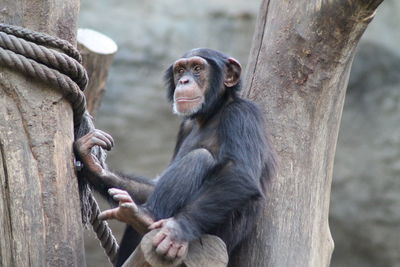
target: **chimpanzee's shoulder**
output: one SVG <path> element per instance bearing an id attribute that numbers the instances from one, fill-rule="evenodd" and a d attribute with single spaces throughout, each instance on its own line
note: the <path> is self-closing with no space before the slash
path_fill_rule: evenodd
<path id="1" fill-rule="evenodd" d="M 254 124 L 252 123 L 258 124 L 263 123 L 263 115 L 259 106 L 253 101 L 241 98 L 237 98 L 229 104 L 226 108 L 224 112 L 223 119 L 230 121 L 235 121 L 241 124 L 249 124 L 247 123 Z"/>

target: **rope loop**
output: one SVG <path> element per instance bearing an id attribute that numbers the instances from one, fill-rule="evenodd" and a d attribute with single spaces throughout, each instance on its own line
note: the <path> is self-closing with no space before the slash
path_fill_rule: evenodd
<path id="1" fill-rule="evenodd" d="M 53 37 L 43 33 L 34 32 L 20 27 L 4 24 L 0 24 L 0 64 L 9 68 L 20 72 L 30 77 L 46 82 L 60 90 L 64 97 L 71 103 L 74 113 L 74 124 L 77 128 L 81 121 L 86 108 L 86 101 L 83 92 L 88 82 L 87 74 L 84 68 L 81 64 L 81 57 L 78 51 L 70 44 L 67 41 Z M 59 48 L 63 53 L 54 50 Z"/>
<path id="2" fill-rule="evenodd" d="M 60 39 L 44 33 L 35 32 L 25 28 L 13 25 L 5 24 L 0 22 L 0 31 L 35 43 L 41 45 L 46 45 L 46 46 L 62 50 L 64 53 L 78 61 L 80 63 L 82 63 L 82 58 L 78 50 L 71 44 L 65 40 Z"/>

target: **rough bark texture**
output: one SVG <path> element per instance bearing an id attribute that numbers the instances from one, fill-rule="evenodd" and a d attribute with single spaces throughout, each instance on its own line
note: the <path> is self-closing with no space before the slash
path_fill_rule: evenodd
<path id="1" fill-rule="evenodd" d="M 256 230 L 233 260 L 236 266 L 294 266 L 329 266 L 333 245 L 328 223 L 330 191 L 335 150 L 342 109 L 351 65 L 357 43 L 374 14 L 375 10 L 382 0 L 374 1 L 338 0 L 316 1 L 299 0 L 295 1 L 263 0 L 250 57 L 246 81 L 245 96 L 258 102 L 265 112 L 270 133 L 277 152 L 280 164 L 278 176 L 269 182 L 264 213 L 259 218 Z"/>
<path id="2" fill-rule="evenodd" d="M 89 82 L 85 92 L 84 91 L 87 101 L 87 108 L 90 114 L 94 116 L 99 107 L 106 88 L 106 84 L 109 70 L 113 61 L 114 56 L 117 51 L 117 45 L 108 37 L 92 30 L 84 29 L 78 29 L 78 47 L 83 59 L 83 64 L 89 76 Z"/>
<path id="3" fill-rule="evenodd" d="M 187 254 L 182 263 L 182 259 L 173 261 L 167 261 L 156 254 L 151 241 L 158 231 L 159 230 L 153 230 L 144 236 L 140 244 L 126 261 L 122 267 L 173 267 L 177 266 L 194 267 L 226 267 L 228 262 L 228 256 L 225 243 L 218 237 L 210 235 L 206 235 L 202 236 L 201 240 L 196 240 L 191 242 Z"/>
<path id="4" fill-rule="evenodd" d="M 37 82 L 0 66 L 0 237 L 0 266 L 85 266 L 79 197 L 76 177 L 74 172 L 72 147 L 73 137 L 72 109 L 59 93 L 43 83 Z M 0 4 L 0 21 L 47 33 L 75 43 L 75 37 L 79 7 L 79 0 L 66 1 L 62 0 L 3 0 Z"/>

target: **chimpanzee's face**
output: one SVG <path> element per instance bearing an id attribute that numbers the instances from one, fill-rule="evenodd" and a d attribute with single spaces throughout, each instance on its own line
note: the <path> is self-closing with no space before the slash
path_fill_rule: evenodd
<path id="1" fill-rule="evenodd" d="M 174 92 L 173 103 L 173 109 L 176 114 L 187 116 L 194 114 L 200 110 L 205 100 L 205 95 L 208 89 L 209 85 L 210 66 L 206 60 L 198 56 L 194 56 L 189 58 L 182 58 L 176 61 L 173 65 L 173 74 L 176 87 Z"/>

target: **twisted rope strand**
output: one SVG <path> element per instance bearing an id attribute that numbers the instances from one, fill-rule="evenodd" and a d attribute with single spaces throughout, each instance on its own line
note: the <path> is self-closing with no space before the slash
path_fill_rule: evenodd
<path id="1" fill-rule="evenodd" d="M 6 50 L 0 47 L 0 64 L 7 67 L 18 71 L 33 78 L 43 81 L 59 89 L 61 93 L 65 96 L 72 106 L 74 111 L 74 124 L 77 126 L 80 122 L 86 108 L 85 97 L 78 86 L 67 76 L 57 71 L 28 58 L 8 50 Z"/>
<path id="2" fill-rule="evenodd" d="M 90 221 L 92 225 L 93 229 L 101 243 L 101 244 L 109 258 L 114 265 L 117 259 L 117 254 L 119 247 L 116 240 L 111 231 L 106 221 L 100 221 L 97 216 L 101 213 L 98 205 L 95 199 L 92 194 L 89 194 L 89 201 L 91 208 L 91 212 Z"/>
<path id="3" fill-rule="evenodd" d="M 0 46 L 6 49 L 34 60 L 60 72 L 70 77 L 73 81 L 77 83 L 81 89 L 81 91 L 85 89 L 88 81 L 88 77 L 84 68 L 81 64 L 74 59 L 64 54 L 54 50 L 45 47 L 8 34 L 0 31 Z"/>
<path id="4" fill-rule="evenodd" d="M 78 61 L 80 63 L 82 62 L 82 58 L 78 50 L 71 44 L 65 40 L 60 39 L 44 33 L 35 32 L 25 28 L 17 26 L 0 23 L 0 31 L 35 43 L 62 50 L 64 53 Z"/>

